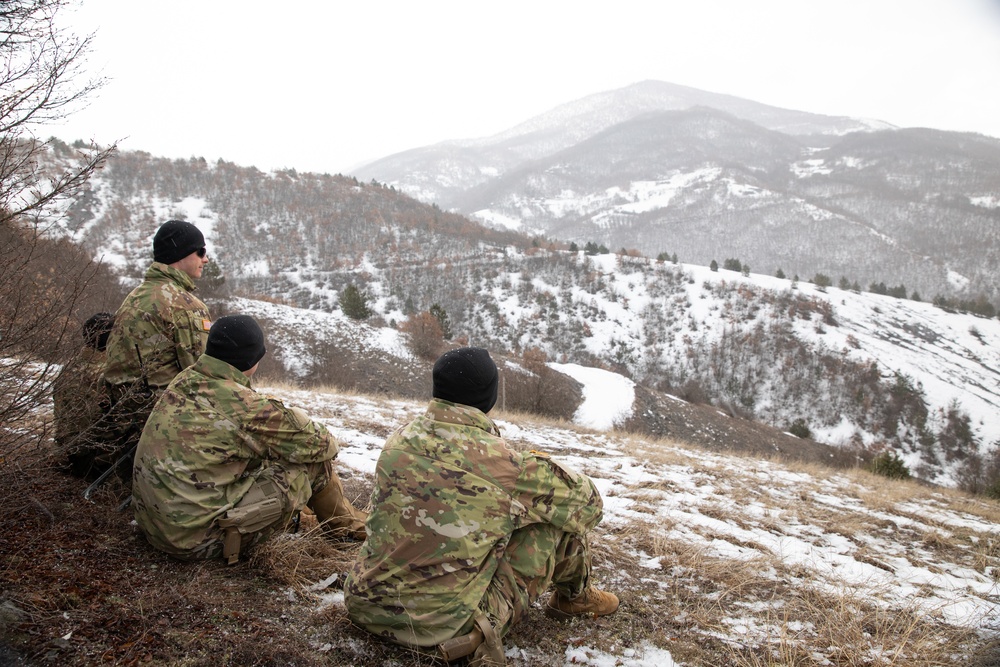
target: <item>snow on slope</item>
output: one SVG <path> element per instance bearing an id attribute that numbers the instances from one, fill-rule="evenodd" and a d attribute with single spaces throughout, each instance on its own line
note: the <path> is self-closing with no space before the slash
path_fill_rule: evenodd
<path id="1" fill-rule="evenodd" d="M 676 562 L 672 549 L 698 554 L 701 561 L 739 572 L 744 585 L 715 604 L 722 619 L 715 628 L 694 624 L 691 630 L 741 646 L 778 641 L 814 646 L 815 664 L 833 665 L 827 636 L 791 614 L 789 600 L 756 598 L 754 580 L 766 587 L 791 578 L 794 590 L 813 588 L 850 606 L 855 599 L 870 602 L 890 613 L 914 613 L 933 621 L 995 634 L 1000 630 L 1000 591 L 994 559 L 977 556 L 1000 541 L 1000 525 L 986 520 L 973 501 L 950 502 L 941 492 L 928 489 L 893 496 L 873 487 L 875 477 L 843 471 L 800 471 L 781 464 L 636 441 L 636 437 L 524 422 L 515 424 L 502 420 L 497 422 L 506 438 L 517 448 L 545 450 L 593 478 L 605 501 L 605 517 L 593 541 L 632 560 L 642 575 L 638 580 L 628 572 L 597 567 L 594 574 L 602 586 L 622 592 L 650 585 L 661 593 L 641 597 L 657 613 L 664 613 L 677 587 L 697 586 L 698 573 Z M 364 475 L 372 475 L 384 439 L 368 433 L 366 423 L 393 429 L 424 411 L 425 403 L 262 388 L 306 409 L 344 442 L 338 461 Z M 674 664 L 668 648 L 672 639 L 666 634 L 655 643 L 632 646 L 625 642 L 611 653 L 568 639 L 564 664 L 661 666 Z M 505 644 L 511 664 L 537 663 L 536 647 L 517 645 L 516 640 Z M 633 537 L 649 533 L 643 544 L 667 545 L 661 553 L 651 553 L 633 543 Z M 886 649 L 873 640 L 870 650 L 877 653 Z"/>
<path id="2" fill-rule="evenodd" d="M 583 385 L 583 401 L 574 415 L 573 422 L 579 425 L 600 430 L 609 430 L 622 423 L 632 416 L 635 397 L 634 382 L 619 374 L 604 370 L 571 364 L 548 363 L 549 368 L 568 375 Z"/>
<path id="3" fill-rule="evenodd" d="M 599 274 L 606 287 L 598 291 L 577 283 L 560 287 L 551 277 L 532 272 L 532 290 L 571 301 L 560 301 L 560 310 L 582 306 L 587 332 L 581 343 L 594 356 L 607 359 L 620 347 L 632 368 L 640 369 L 651 363 L 685 364 L 688 340 L 706 349 L 719 344 L 727 332 L 742 331 L 751 334 L 755 327 L 775 321 L 789 321 L 797 338 L 813 347 L 859 363 L 873 363 L 889 382 L 897 372 L 911 379 L 923 392 L 930 411 L 930 429 L 938 428 L 942 415 L 954 401 L 968 414 L 982 453 L 987 453 L 1000 442 L 1000 320 L 947 312 L 928 303 L 830 287 L 824 291 L 808 283 L 692 265 L 659 265 L 640 259 L 626 261 L 612 254 L 585 257 L 579 252 L 580 270 Z M 354 337 L 365 340 L 361 347 L 378 349 L 405 362 L 412 359 L 398 330 L 357 324 L 340 315 L 257 303 L 272 318 L 290 318 L 296 330 L 320 330 L 323 336 Z M 773 406 L 766 386 L 757 387 L 757 416 L 775 425 L 790 422 L 793 414 L 807 418 L 815 439 L 839 446 L 859 437 L 869 445 L 885 436 L 862 430 L 842 416 L 816 417 L 817 405 L 801 400 L 785 406 Z M 478 298 L 492 302 L 505 320 L 507 331 L 519 336 L 515 346 L 546 345 L 530 327 L 538 319 L 537 302 L 518 293 L 524 277 L 519 272 L 501 273 Z M 835 323 L 824 323 L 820 317 L 792 317 L 760 297 L 769 294 L 801 295 L 829 305 Z M 673 320 L 658 351 L 647 348 L 647 307 L 669 312 Z M 616 407 L 615 414 L 595 415 L 590 408 L 581 408 L 576 422 L 595 428 L 611 428 L 627 411 Z M 297 343 L 289 358 L 307 360 L 311 352 L 305 339 Z M 680 272 L 684 279 L 674 279 L 674 291 L 664 295 L 664 271 Z M 577 378 L 590 391 L 601 392 L 606 379 Z M 377 294 L 383 291 L 378 268 L 369 267 L 373 279 L 368 288 Z M 919 462 L 912 451 L 904 456 L 912 471 Z M 945 471 L 935 481 L 950 485 L 952 471 Z M 513 268 L 518 266 L 519 254 L 511 249 L 507 254 Z M 781 383 L 781 372 L 776 369 L 767 381 Z M 743 286 L 754 291 L 742 294 L 736 289 Z M 481 332 L 470 332 L 473 339 L 482 338 Z M 632 394 L 620 392 L 617 401 Z"/>

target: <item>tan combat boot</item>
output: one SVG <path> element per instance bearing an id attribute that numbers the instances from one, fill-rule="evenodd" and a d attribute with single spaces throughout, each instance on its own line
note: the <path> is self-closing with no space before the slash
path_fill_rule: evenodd
<path id="1" fill-rule="evenodd" d="M 546 610 L 548 615 L 561 620 L 567 620 L 580 617 L 593 618 L 613 614 L 619 608 L 619 598 L 614 594 L 602 591 L 592 586 L 588 586 L 581 595 L 571 600 L 565 598 L 557 591 L 553 592 L 549 599 Z"/>
<path id="2" fill-rule="evenodd" d="M 320 524 L 325 536 L 336 539 L 350 539 L 361 541 L 366 539 L 365 523 L 368 513 L 355 509 L 344 496 L 342 486 L 339 479 L 334 475 L 323 489 L 310 498 L 308 505 L 314 512 Z"/>

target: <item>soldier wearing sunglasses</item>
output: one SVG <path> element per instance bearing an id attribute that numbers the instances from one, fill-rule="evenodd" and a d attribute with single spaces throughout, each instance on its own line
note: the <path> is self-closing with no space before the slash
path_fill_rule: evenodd
<path id="1" fill-rule="evenodd" d="M 127 296 L 115 315 L 115 324 L 108 341 L 106 362 L 103 371 L 109 414 L 114 425 L 112 442 L 102 442 L 101 451 L 95 452 L 95 473 L 121 460 L 121 454 L 128 451 L 136 443 L 155 401 L 173 378 L 183 369 L 193 364 L 205 350 L 211 319 L 207 307 L 195 294 L 195 280 L 201 277 L 204 267 L 208 262 L 204 236 L 196 226 L 186 221 L 171 220 L 160 226 L 153 239 L 153 261 L 145 273 L 144 281 Z M 131 461 L 121 463 L 123 472 L 131 470 Z"/>

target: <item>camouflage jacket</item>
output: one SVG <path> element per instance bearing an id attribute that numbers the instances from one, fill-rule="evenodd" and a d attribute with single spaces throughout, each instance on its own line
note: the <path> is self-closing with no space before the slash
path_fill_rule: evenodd
<path id="1" fill-rule="evenodd" d="M 147 270 L 144 281 L 127 296 L 115 315 L 115 324 L 108 341 L 104 378 L 111 385 L 131 384 L 141 379 L 143 366 L 150 386 L 155 389 L 165 387 L 178 372 L 191 365 L 204 352 L 211 323 L 207 306 L 193 294 L 195 286 L 192 278 L 184 272 L 155 261 Z M 137 344 L 141 355 L 141 364 L 136 348 Z"/>
<path id="2" fill-rule="evenodd" d="M 65 365 L 53 382 L 53 409 L 56 442 L 66 446 L 84 446 L 96 436 L 90 432 L 100 420 L 103 414 L 101 402 L 102 393 L 101 374 L 106 357 L 106 353 L 84 345 L 78 357 Z"/>
<path id="3" fill-rule="evenodd" d="M 374 633 L 411 646 L 433 646 L 458 634 L 477 611 L 513 530 L 541 521 L 577 535 L 591 530 L 602 518 L 603 500 L 590 479 L 536 452 L 521 454 L 509 448 L 492 421 L 478 409 L 435 398 L 425 413 L 391 435 L 378 459 L 366 540 L 345 584 L 345 603 L 351 620 Z"/>
<path id="4" fill-rule="evenodd" d="M 144 428 L 136 451 L 133 475 L 133 509 L 138 524 L 154 547 L 173 555 L 186 556 L 222 538 L 222 532 L 216 521 L 242 499 L 253 482 L 253 473 L 270 462 L 313 463 L 333 459 L 338 453 L 338 443 L 323 425 L 311 420 L 301 409 L 287 407 L 279 400 L 255 392 L 248 377 L 231 365 L 203 354 L 194 365 L 177 375 L 158 400 Z"/>

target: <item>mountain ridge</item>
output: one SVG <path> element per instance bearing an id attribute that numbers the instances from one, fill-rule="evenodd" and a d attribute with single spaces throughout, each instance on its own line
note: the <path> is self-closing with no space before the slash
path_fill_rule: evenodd
<path id="1" fill-rule="evenodd" d="M 563 127 L 551 119 L 536 125 L 563 138 L 553 143 L 549 135 L 533 137 L 534 120 L 465 148 L 445 142 L 371 163 L 358 174 L 388 184 L 422 200 L 499 227 L 514 228 L 568 242 L 596 241 L 610 248 L 636 249 L 649 256 L 673 251 L 692 263 L 707 264 L 711 259 L 732 256 L 770 273 L 778 269 L 810 277 L 817 272 L 867 284 L 896 280 L 925 296 L 983 297 L 1000 303 L 1000 205 L 993 194 L 1000 175 L 1000 140 L 986 136 L 919 128 L 885 128 L 838 117 L 812 126 L 814 115 L 780 109 L 779 117 L 796 118 L 817 132 L 799 133 L 749 110 L 772 107 L 694 90 L 683 111 L 669 108 L 670 94 L 649 96 L 649 107 L 634 113 L 628 103 L 644 88 L 638 84 L 558 107 L 549 119 L 574 118 Z M 623 216 L 611 210 L 615 191 L 636 199 L 640 185 L 682 179 L 717 168 L 723 181 L 715 188 L 676 187 L 681 196 L 658 205 L 648 201 L 642 215 Z M 617 99 L 626 110 L 611 118 L 604 111 Z M 615 226 L 595 224 L 595 218 L 615 214 Z M 648 81 L 649 88 L 674 91 L 671 85 Z M 755 190 L 767 194 L 766 201 L 747 198 Z M 628 154 L 629 159 L 610 163 L 612 154 Z M 506 142 L 515 139 L 523 144 L 514 151 Z M 874 234 L 850 230 L 858 225 Z"/>

